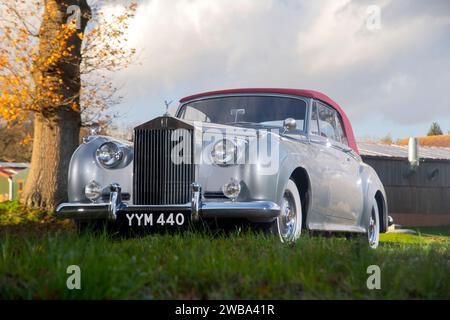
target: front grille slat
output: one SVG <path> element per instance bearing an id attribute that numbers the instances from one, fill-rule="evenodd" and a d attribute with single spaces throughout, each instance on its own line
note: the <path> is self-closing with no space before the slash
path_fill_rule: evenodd
<path id="1" fill-rule="evenodd" d="M 150 134 L 150 132 L 149 132 L 152 148 L 150 149 L 151 155 L 151 163 L 154 164 L 151 170 L 150 171 L 152 176 L 155 176 L 154 170 L 157 166 L 157 160 L 155 148 L 158 146 L 156 146 L 157 140 L 157 136 L 154 134 Z M 154 190 L 156 189 L 157 183 L 156 179 L 152 179 L 151 182 L 150 187 L 152 191 L 150 194 L 151 196 L 148 202 L 153 203 L 154 203 Z"/>
<path id="2" fill-rule="evenodd" d="M 175 129 L 135 129 L 134 153 L 133 194 L 133 203 L 137 205 L 157 205 L 184 204 L 190 202 L 190 192 L 191 185 L 194 180 L 194 169 L 192 149 L 193 135 L 193 130 L 182 130 L 174 134 Z M 188 163 L 176 164 L 172 162 L 171 156 L 172 148 L 174 151 L 174 156 L 180 154 L 181 150 L 190 158 Z M 180 144 L 181 140 L 189 143 Z"/>
<path id="3" fill-rule="evenodd" d="M 164 189 L 163 187 L 164 192 L 162 194 L 162 199 L 163 203 L 168 203 L 167 199 L 168 191 L 168 179 L 170 178 L 168 174 L 167 152 L 167 132 L 165 129 L 163 132 L 163 137 L 164 153 L 163 157 L 164 163 L 164 172 L 163 181 Z"/>
<path id="4" fill-rule="evenodd" d="M 141 173 L 143 181 L 144 182 L 140 185 L 143 201 L 147 201 L 146 200 L 149 194 L 149 190 L 147 188 L 147 181 L 146 177 L 148 176 L 148 169 L 145 165 L 142 169 L 142 173 Z M 142 156 L 142 163 L 146 163 L 147 161 L 148 150 L 147 145 L 147 134 L 143 131 L 142 138 L 142 142 L 143 146 L 142 151 L 143 149 Z"/>

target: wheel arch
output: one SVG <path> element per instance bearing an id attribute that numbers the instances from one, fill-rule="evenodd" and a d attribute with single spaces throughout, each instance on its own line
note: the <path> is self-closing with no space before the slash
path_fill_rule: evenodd
<path id="1" fill-rule="evenodd" d="M 385 198 L 382 191 L 381 190 L 377 190 L 375 194 L 375 199 L 377 203 L 379 214 L 380 228 L 380 232 L 386 232 L 387 230 L 387 204 Z"/>
<path id="2" fill-rule="evenodd" d="M 359 221 L 359 227 L 366 228 L 370 216 L 373 203 L 374 199 L 376 201 L 379 211 L 380 228 L 380 232 L 386 232 L 388 224 L 388 206 L 386 193 L 383 184 L 375 170 L 369 165 L 363 162 L 361 169 L 361 178 L 363 182 L 364 198 L 365 198 L 364 205 L 364 209 Z"/>
<path id="3" fill-rule="evenodd" d="M 307 228 L 307 218 L 311 204 L 311 183 L 309 175 L 306 169 L 302 167 L 296 167 L 290 175 L 290 179 L 292 179 L 296 185 L 296 186 L 299 191 L 302 204 L 302 224 L 303 228 Z"/>

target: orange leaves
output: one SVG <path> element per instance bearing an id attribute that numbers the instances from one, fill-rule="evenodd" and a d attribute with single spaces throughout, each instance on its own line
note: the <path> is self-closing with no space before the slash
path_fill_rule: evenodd
<path id="1" fill-rule="evenodd" d="M 7 122 L 12 121 L 21 120 L 26 112 L 27 114 L 27 109 L 24 104 L 29 101 L 28 92 L 25 88 L 17 88 L 16 92 L 15 90 L 6 91 L 3 87 L 1 91 L 0 102 L 0 117 L 7 121 Z"/>
<path id="2" fill-rule="evenodd" d="M 76 57 L 72 52 L 75 47 L 74 45 L 69 45 L 69 41 L 71 37 L 75 35 L 76 31 L 75 29 L 71 28 L 67 25 L 63 24 L 60 29 L 55 32 L 49 46 L 51 50 L 47 52 L 47 55 L 43 61 L 42 60 L 43 65 L 42 67 L 47 69 L 50 68 L 55 68 L 58 63 L 64 62 L 69 59 L 73 59 Z"/>
<path id="3" fill-rule="evenodd" d="M 17 109 L 19 108 L 10 107 L 10 105 L 3 105 L 3 103 L 1 108 L 0 106 L 0 117 L 4 119 L 7 123 L 15 121 L 19 121 L 23 118 L 24 112 L 23 114 L 23 110 Z"/>
<path id="4" fill-rule="evenodd" d="M 71 109 L 76 112 L 80 112 L 80 109 L 78 103 L 74 102 L 71 104 L 70 105 Z"/>
<path id="5" fill-rule="evenodd" d="M 27 117 L 32 112 L 40 112 L 64 105 L 69 105 L 74 98 L 65 99 L 63 92 L 63 86 L 62 73 L 59 66 L 74 59 L 72 52 L 75 47 L 73 44 L 68 45 L 69 41 L 76 31 L 64 25 L 41 38 L 40 42 L 27 31 L 20 23 L 5 28 L 6 32 L 0 34 L 0 40 L 2 44 L 0 51 L 0 117 L 8 122 L 21 121 Z"/>
<path id="6" fill-rule="evenodd" d="M 35 49 L 36 40 L 31 34 L 28 22 L 20 19 L 21 14 L 26 14 L 26 11 L 20 11 L 20 5 L 25 3 L 20 3 L 4 2 L 3 4 L 6 9 L 3 13 L 5 14 L 0 22 L 0 44 L 0 118 L 9 122 L 20 122 L 27 117 L 35 102 L 33 98 L 34 85 L 33 80 L 31 75 L 33 71 L 33 53 Z M 28 9 L 34 5 L 30 3 L 27 3 Z"/>
<path id="7" fill-rule="evenodd" d="M 420 146 L 437 147 L 450 147 L 450 134 L 446 134 L 448 135 L 444 135 L 428 136 L 418 137 L 419 143 Z M 401 140 L 397 142 L 397 144 L 402 145 L 408 145 L 409 139 L 409 138 Z"/>
<path id="8" fill-rule="evenodd" d="M 20 11 L 24 20 L 16 19 L 15 23 L 4 25 L 0 22 L 0 77 L 0 118 L 10 122 L 23 120 L 33 112 L 45 112 L 63 106 L 78 112 L 97 117 L 121 99 L 117 95 L 117 90 L 106 76 L 108 72 L 121 70 L 129 66 L 137 50 L 128 46 L 127 35 L 129 24 L 137 9 L 137 3 L 132 3 L 117 14 L 106 16 L 101 10 L 95 12 L 89 28 L 84 33 L 65 23 L 59 24 L 52 22 L 59 19 L 58 7 L 55 1 L 32 0 L 37 9 Z M 80 70 L 75 72 L 68 72 L 68 70 L 81 63 Z M 30 30 L 40 31 L 40 39 L 30 34 Z M 42 12 L 46 10 L 43 20 L 36 16 L 36 12 Z M 79 88 L 79 77 L 81 77 L 81 92 L 75 92 L 73 88 Z M 51 24 L 51 28 L 44 28 L 46 22 Z M 83 45 L 80 49 L 76 47 L 81 40 Z M 35 21 L 34 26 L 23 21 Z M 29 1 L 15 0 L 26 5 Z M 14 15 L 14 7 L 7 14 Z"/>
<path id="9" fill-rule="evenodd" d="M 26 145 L 30 144 L 31 141 L 32 143 L 33 138 L 31 134 L 27 134 L 23 139 L 19 141 L 19 144 L 22 145 Z"/>

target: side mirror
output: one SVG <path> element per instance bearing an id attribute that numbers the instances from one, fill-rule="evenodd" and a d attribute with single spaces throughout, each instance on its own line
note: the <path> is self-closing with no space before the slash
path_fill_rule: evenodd
<path id="1" fill-rule="evenodd" d="M 90 125 L 89 130 L 89 135 L 83 137 L 83 143 L 88 143 L 96 138 L 94 137 L 96 136 L 100 133 L 101 129 L 101 127 L 98 123 L 94 123 Z"/>
<path id="2" fill-rule="evenodd" d="M 89 129 L 89 133 L 91 136 L 95 136 L 99 134 L 101 130 L 101 126 L 97 123 L 93 123 L 90 127 Z"/>
<path id="3" fill-rule="evenodd" d="M 288 118 L 283 121 L 283 127 L 285 130 L 285 132 L 291 131 L 296 129 L 297 125 L 296 120 L 292 118 Z"/>

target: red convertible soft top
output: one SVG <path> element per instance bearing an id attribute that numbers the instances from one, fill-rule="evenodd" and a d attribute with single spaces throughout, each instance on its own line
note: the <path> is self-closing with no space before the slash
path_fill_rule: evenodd
<path id="1" fill-rule="evenodd" d="M 312 90 L 294 89 L 272 88 L 244 88 L 240 89 L 233 89 L 213 91 L 205 92 L 185 97 L 180 100 L 181 103 L 191 100 L 195 99 L 209 96 L 225 94 L 244 93 L 269 93 L 284 94 L 304 97 L 317 99 L 322 101 L 333 107 L 338 111 L 342 118 L 348 140 L 349 145 L 355 152 L 359 154 L 359 151 L 357 147 L 352 127 L 348 118 L 342 108 L 334 101 L 330 98 L 324 94 L 320 92 Z"/>

